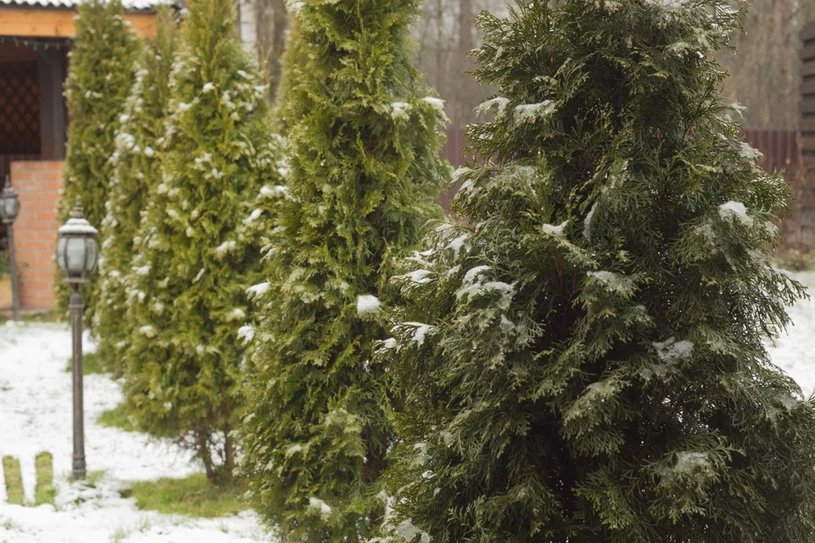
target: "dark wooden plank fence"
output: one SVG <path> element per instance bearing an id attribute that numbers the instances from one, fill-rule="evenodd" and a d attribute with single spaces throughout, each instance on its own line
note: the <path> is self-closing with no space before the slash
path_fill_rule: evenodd
<path id="1" fill-rule="evenodd" d="M 806 182 L 815 174 L 815 22 L 805 25 L 801 32 L 802 49 L 800 55 L 801 62 L 800 133 L 799 139 L 800 153 L 799 175 L 793 185 L 796 201 L 792 204 L 791 216 L 785 223 L 782 231 L 787 249 L 811 251 L 815 248 L 815 184 Z"/>
<path id="2" fill-rule="evenodd" d="M 766 130 L 744 130 L 743 135 L 744 140 L 763 153 L 762 166 L 770 173 L 783 171 L 786 181 L 790 184 L 795 199 L 792 203 L 790 216 L 781 227 L 782 237 L 781 247 L 785 250 L 795 250 L 806 251 L 815 249 L 815 186 L 807 185 L 807 177 L 815 175 L 815 107 L 810 121 L 812 127 L 810 132 L 805 132 L 803 125 L 801 135 L 794 131 Z M 463 149 L 466 145 L 466 137 L 464 129 L 448 129 L 448 140 L 441 154 L 455 167 L 461 166 L 465 161 Z M 447 210 L 457 188 L 452 187 L 441 196 L 441 203 Z M 813 104 L 815 105 L 815 70 L 813 72 L 811 89 Z M 813 40 L 812 55 L 815 55 L 815 26 L 813 26 Z"/>

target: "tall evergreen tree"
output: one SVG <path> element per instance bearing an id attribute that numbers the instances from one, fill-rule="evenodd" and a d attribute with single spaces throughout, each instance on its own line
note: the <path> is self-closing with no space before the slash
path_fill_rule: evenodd
<path id="1" fill-rule="evenodd" d="M 394 338 L 383 342 L 380 356 L 389 361 L 394 385 L 405 389 L 404 409 L 396 416 L 400 440 L 389 477 L 395 495 L 390 541 L 449 543 L 653 543 L 812 542 L 815 492 L 815 403 L 772 363 L 764 345 L 789 323 L 784 307 L 805 295 L 799 284 L 771 266 L 767 251 L 777 234 L 770 220 L 785 213 L 788 190 L 780 176 L 766 174 L 757 164 L 758 153 L 742 141 L 732 115 L 741 106 L 721 104 L 719 93 L 724 76 L 711 56 L 739 26 L 741 14 L 719 0 L 534 0 L 517 5 L 506 20 L 484 13 L 477 20 L 486 38 L 476 54 L 479 82 L 497 87 L 498 94 L 482 106 L 493 111 L 495 120 L 471 126 L 469 136 L 477 161 L 456 175 L 463 184 L 453 207 L 471 226 L 443 225 L 427 238 L 426 251 L 408 262 L 397 280 L 407 301 L 395 318 Z"/>
<path id="2" fill-rule="evenodd" d="M 234 36 L 234 14 L 231 0 L 190 0 L 183 28 L 183 41 L 172 67 L 169 109 L 161 159 L 162 179 L 153 191 L 141 227 L 131 273 L 127 276 L 128 320 L 133 330 L 124 357 L 126 403 L 138 427 L 154 434 L 173 437 L 196 452 L 202 460 L 209 480 L 217 482 L 232 478 L 235 448 L 231 433 L 242 406 L 243 359 L 246 351 L 237 329 L 250 316 L 246 288 L 259 281 L 261 245 L 257 237 L 246 235 L 247 225 L 260 218 L 263 208 L 246 216 L 246 205 L 271 190 L 263 190 L 264 185 L 278 186 L 276 139 L 269 136 L 265 87 L 259 85 L 258 69 Z"/>
<path id="3" fill-rule="evenodd" d="M 124 20 L 121 0 L 85 0 L 79 4 L 75 38 L 70 56 L 68 75 L 65 85 L 67 105 L 72 117 L 69 125 L 63 196 L 59 205 L 59 218 L 60 224 L 68 219 L 78 196 L 81 198 L 86 218 L 92 225 L 100 226 L 106 214 L 105 208 L 114 167 L 110 159 L 116 149 L 115 140 L 124 103 L 133 83 L 133 64 L 138 53 L 138 39 Z M 96 303 L 97 280 L 93 278 L 85 291 L 86 317 L 90 323 Z M 62 281 L 56 281 L 58 300 L 67 307 L 67 288 Z"/>
<path id="4" fill-rule="evenodd" d="M 111 183 L 106 216 L 102 224 L 103 247 L 101 252 L 99 305 L 95 313 L 93 327 L 98 339 L 98 354 L 107 366 L 117 373 L 121 373 L 121 360 L 131 329 L 126 320 L 127 306 L 125 278 L 130 269 L 142 212 L 148 202 L 148 195 L 161 181 L 160 165 L 161 143 L 164 133 L 164 122 L 168 112 L 170 71 L 176 46 L 176 26 L 169 8 L 161 7 L 156 16 L 156 37 L 146 42 L 135 69 L 135 81 L 120 118 L 121 125 L 116 136 L 116 151 L 111 159 L 115 166 Z"/>
<path id="5" fill-rule="evenodd" d="M 242 426 L 243 470 L 248 478 L 255 508 L 265 519 L 279 526 L 284 541 L 361 541 L 377 530 L 386 507 L 381 498 L 380 476 L 394 438 L 386 414 L 390 396 L 383 381 L 384 367 L 371 364 L 375 342 L 384 331 L 384 308 L 393 302 L 394 292 L 388 283 L 394 260 L 417 243 L 425 220 L 441 214 L 436 199 L 448 167 L 438 158 L 443 136 L 440 131 L 445 121 L 441 101 L 430 96 L 410 60 L 409 26 L 417 11 L 418 0 L 307 0 L 297 3 L 295 31 L 288 58 L 299 58 L 303 64 L 287 68 L 283 109 L 288 132 L 288 196 L 282 201 L 272 242 L 276 250 L 262 300 L 265 308 L 248 387 L 248 401 L 252 411 Z"/>

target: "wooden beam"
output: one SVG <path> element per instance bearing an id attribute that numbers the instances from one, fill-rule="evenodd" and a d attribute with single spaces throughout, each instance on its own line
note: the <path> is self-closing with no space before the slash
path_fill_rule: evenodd
<path id="1" fill-rule="evenodd" d="M 75 20 L 76 12 L 72 10 L 24 9 L 0 7 L 0 36 L 52 38 L 72 38 L 75 34 Z M 141 38 L 155 36 L 154 13 L 125 13 L 125 20 L 130 21 L 133 28 Z"/>
<path id="2" fill-rule="evenodd" d="M 803 27 L 800 34 L 801 40 L 805 42 L 815 39 L 815 22 L 810 22 Z"/>

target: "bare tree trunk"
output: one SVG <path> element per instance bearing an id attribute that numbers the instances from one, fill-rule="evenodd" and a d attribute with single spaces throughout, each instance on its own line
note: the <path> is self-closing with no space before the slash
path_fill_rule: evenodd
<path id="1" fill-rule="evenodd" d="M 214 484 L 215 482 L 216 476 L 213 464 L 211 453 L 208 446 L 206 433 L 200 432 L 196 432 L 198 455 L 201 459 L 204 465 L 206 476 L 210 484 Z"/>
<path id="2" fill-rule="evenodd" d="M 257 11 L 258 39 L 259 54 L 268 87 L 268 97 L 271 102 L 276 98 L 281 79 L 281 59 L 285 50 L 287 33 L 289 25 L 289 16 L 286 10 L 286 0 L 257 0 L 256 7 Z"/>
<path id="3" fill-rule="evenodd" d="M 474 45 L 473 36 L 473 9 L 472 0 L 459 0 L 459 29 L 457 57 L 464 68 L 459 75 L 459 80 L 456 86 L 456 101 L 454 110 L 453 121 L 460 128 L 467 123 L 475 104 L 471 103 L 473 99 L 473 86 L 472 77 L 466 73 L 473 69 L 473 62 L 467 55 Z"/>
<path id="4" fill-rule="evenodd" d="M 224 408 L 225 417 L 226 421 L 224 427 L 224 481 L 227 482 L 232 480 L 235 467 L 235 450 L 234 441 L 231 435 L 231 430 L 232 430 L 230 421 L 231 417 L 231 409 L 227 401 L 225 403 Z"/>
<path id="5" fill-rule="evenodd" d="M 435 84 L 439 93 L 446 93 L 446 86 L 442 78 L 444 73 L 446 72 L 444 64 L 444 34 L 443 30 L 444 26 L 444 11 L 443 0 L 436 0 L 435 9 L 435 15 L 437 32 L 436 45 L 436 71 L 435 75 L 436 79 Z"/>

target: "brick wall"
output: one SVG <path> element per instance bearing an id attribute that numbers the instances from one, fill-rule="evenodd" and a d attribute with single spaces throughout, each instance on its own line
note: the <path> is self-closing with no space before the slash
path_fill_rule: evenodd
<path id="1" fill-rule="evenodd" d="M 58 225 L 56 209 L 62 186 L 63 161 L 29 161 L 25 162 L 12 162 L 11 167 L 12 186 L 18 191 L 21 204 L 21 212 L 14 225 L 16 257 L 20 275 L 20 299 L 23 310 L 47 310 L 55 307 L 54 285 L 55 269 L 53 258 L 55 251 Z"/>

